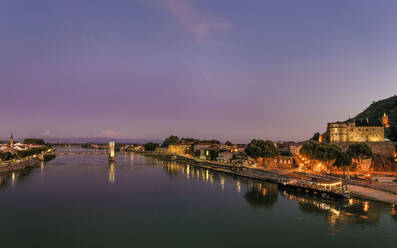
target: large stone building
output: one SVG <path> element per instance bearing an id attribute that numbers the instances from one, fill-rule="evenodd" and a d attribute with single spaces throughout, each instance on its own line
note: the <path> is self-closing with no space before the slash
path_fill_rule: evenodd
<path id="1" fill-rule="evenodd" d="M 189 152 L 191 148 L 191 144 L 170 144 L 168 147 L 168 153 L 182 155 L 189 153 Z"/>
<path id="2" fill-rule="evenodd" d="M 367 120 L 353 120 L 355 121 L 329 123 L 327 129 L 329 137 L 331 143 L 342 142 L 385 142 L 385 135 L 384 126 L 380 123 L 371 123 Z"/>

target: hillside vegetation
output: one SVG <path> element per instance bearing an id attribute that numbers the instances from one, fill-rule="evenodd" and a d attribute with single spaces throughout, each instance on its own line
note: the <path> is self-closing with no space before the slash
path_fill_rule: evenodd
<path id="1" fill-rule="evenodd" d="M 356 116 L 355 119 L 364 119 L 368 118 L 370 122 L 374 122 L 382 119 L 383 114 L 385 113 L 388 115 L 389 119 L 390 128 L 387 128 L 385 134 L 387 138 L 397 143 L 397 97 L 396 95 L 389 98 L 374 102 L 366 109 L 361 113 Z"/>

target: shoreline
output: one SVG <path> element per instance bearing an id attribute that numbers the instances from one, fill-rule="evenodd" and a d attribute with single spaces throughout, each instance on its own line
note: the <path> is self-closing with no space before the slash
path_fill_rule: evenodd
<path id="1" fill-rule="evenodd" d="M 29 168 L 31 168 L 39 166 L 41 160 L 38 158 L 33 158 L 26 161 L 18 162 L 12 162 L 9 164 L 0 166 L 0 174 L 14 172 Z"/>
<path id="2" fill-rule="evenodd" d="M 26 160 L 17 162 L 8 162 L 5 164 L 1 164 L 0 167 L 0 174 L 14 172 L 30 168 L 32 168 L 40 166 L 40 162 L 42 162 L 53 159 L 56 155 L 54 153 L 50 152 L 49 153 L 37 154 Z"/>
<path id="3" fill-rule="evenodd" d="M 280 173 L 275 173 L 275 168 L 271 171 L 248 167 L 240 166 L 236 166 L 229 164 L 222 164 L 217 162 L 211 161 L 203 161 L 196 159 L 179 155 L 166 154 L 154 153 L 148 153 L 144 152 L 138 154 L 142 154 L 150 156 L 156 156 L 165 158 L 166 160 L 187 163 L 192 163 L 193 166 L 197 166 L 202 168 L 211 169 L 216 171 L 230 174 L 262 181 L 275 183 L 279 183 L 281 179 L 289 179 L 291 178 Z M 356 197 L 364 200 L 368 200 L 381 202 L 394 205 L 397 205 L 397 193 L 393 192 L 388 192 L 387 190 L 379 189 L 372 187 L 363 186 L 356 183 L 351 183 L 347 185 L 347 187 L 353 197 Z"/>

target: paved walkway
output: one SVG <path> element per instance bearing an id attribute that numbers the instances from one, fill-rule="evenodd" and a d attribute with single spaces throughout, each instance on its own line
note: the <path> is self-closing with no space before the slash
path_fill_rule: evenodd
<path id="1" fill-rule="evenodd" d="M 360 197 L 377 201 L 380 201 L 389 203 L 393 204 L 397 204 L 397 195 L 378 190 L 360 186 L 354 185 L 348 185 L 348 189 L 351 193 Z"/>

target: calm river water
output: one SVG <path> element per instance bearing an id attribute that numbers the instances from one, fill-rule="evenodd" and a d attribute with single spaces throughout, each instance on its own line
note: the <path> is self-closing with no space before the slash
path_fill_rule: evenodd
<path id="1" fill-rule="evenodd" d="M 187 165 L 160 161 L 155 158 L 134 154 L 119 154 L 114 164 L 109 164 L 105 155 L 59 156 L 55 159 L 29 171 L 0 176 L 0 245 L 5 248 L 16 247 L 221 247 L 388 247 L 397 247 L 397 213 L 389 205 L 378 203 L 353 200 L 345 204 L 321 201 L 278 189 L 277 185 L 235 177 Z"/>

